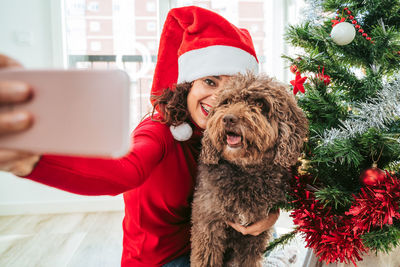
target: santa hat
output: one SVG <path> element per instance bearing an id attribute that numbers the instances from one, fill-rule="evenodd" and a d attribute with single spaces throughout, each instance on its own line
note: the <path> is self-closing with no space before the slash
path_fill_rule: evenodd
<path id="1" fill-rule="evenodd" d="M 220 75 L 233 75 L 239 73 L 246 73 L 247 71 L 258 72 L 258 62 L 251 37 L 247 30 L 238 28 L 216 13 L 209 10 L 194 6 L 188 6 L 169 10 L 160 39 L 157 63 L 154 74 L 151 95 L 160 95 L 164 89 L 168 88 L 172 89 L 176 83 L 191 82 L 202 77 Z"/>

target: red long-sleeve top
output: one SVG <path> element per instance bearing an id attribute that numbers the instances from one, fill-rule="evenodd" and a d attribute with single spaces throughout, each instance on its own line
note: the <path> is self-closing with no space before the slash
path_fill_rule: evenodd
<path id="1" fill-rule="evenodd" d="M 44 155 L 31 174 L 25 177 L 32 180 L 73 193 L 85 195 L 116 195 L 124 192 L 125 214 L 123 222 L 123 229 L 124 233 L 121 265 L 125 267 L 160 266 L 190 251 L 190 224 L 191 204 L 197 169 L 197 161 L 202 133 L 197 127 L 191 139 L 185 142 L 177 142 L 172 136 L 168 126 L 147 118 L 133 131 L 133 144 L 130 153 L 121 159 L 107 159 L 72 157 Z"/>

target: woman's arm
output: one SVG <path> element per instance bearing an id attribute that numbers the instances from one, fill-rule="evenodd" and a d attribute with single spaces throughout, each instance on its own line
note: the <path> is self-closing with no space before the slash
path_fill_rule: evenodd
<path id="1" fill-rule="evenodd" d="M 150 121 L 149 125 L 140 126 L 135 130 L 133 138 L 132 147 L 130 153 L 124 157 L 119 159 L 107 159 L 75 157 L 44 155 L 30 174 L 24 177 L 43 184 L 77 194 L 88 195 L 116 195 L 141 185 L 146 179 L 154 168 L 162 159 L 165 152 L 166 142 L 165 133 L 162 132 L 168 127 L 161 127 Z"/>

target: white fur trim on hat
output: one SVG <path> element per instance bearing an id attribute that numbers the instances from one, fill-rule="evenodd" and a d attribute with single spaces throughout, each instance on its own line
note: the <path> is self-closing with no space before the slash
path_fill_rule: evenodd
<path id="1" fill-rule="evenodd" d="M 170 129 L 171 133 L 176 141 L 186 141 L 190 139 L 193 133 L 193 131 L 191 127 L 188 123 L 183 123 L 177 126 L 172 126 L 171 124 Z"/>
<path id="2" fill-rule="evenodd" d="M 255 57 L 249 53 L 239 48 L 230 46 L 219 45 L 215 45 L 189 51 L 181 55 L 178 59 L 178 79 L 177 83 L 191 82 L 202 77 L 220 75 L 233 75 L 239 73 L 245 74 L 248 70 L 256 74 L 257 74 L 259 68 L 258 63 Z"/>

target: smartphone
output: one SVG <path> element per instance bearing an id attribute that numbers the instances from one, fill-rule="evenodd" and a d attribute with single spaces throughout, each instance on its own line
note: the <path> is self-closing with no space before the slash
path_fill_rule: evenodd
<path id="1" fill-rule="evenodd" d="M 23 69 L 6 69 L 0 71 L 0 80 L 15 81 L 24 81 L 33 88 L 33 98 L 28 102 L 15 105 L 1 106 L 0 110 L 25 110 L 34 115 L 34 123 L 30 129 L 19 133 L 0 136 L 0 148 L 20 150 L 43 154 L 55 154 L 102 157 L 111 157 L 115 158 L 123 156 L 129 151 L 130 145 L 129 107 L 130 101 L 130 78 L 123 70 L 78 70 L 36 69 L 31 70 Z"/>

